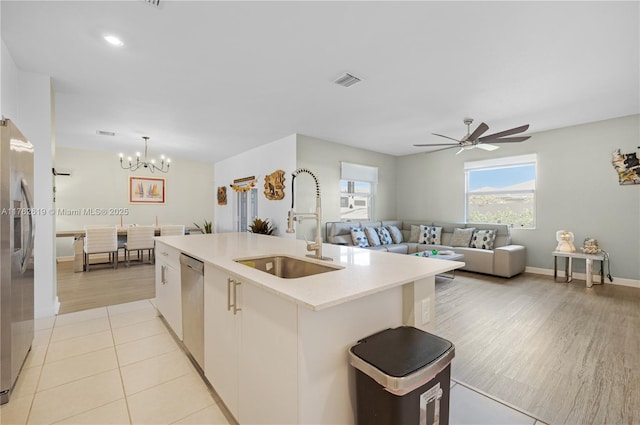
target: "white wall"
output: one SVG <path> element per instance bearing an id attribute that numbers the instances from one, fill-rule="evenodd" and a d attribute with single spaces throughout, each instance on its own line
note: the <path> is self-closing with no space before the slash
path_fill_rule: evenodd
<path id="1" fill-rule="evenodd" d="M 275 234 L 282 236 L 290 236 L 285 232 L 287 225 L 287 214 L 291 201 L 291 191 L 290 187 L 291 175 L 296 166 L 296 135 L 291 135 L 219 162 L 215 164 L 215 186 L 227 186 L 227 206 L 215 205 L 215 232 L 229 232 L 236 231 L 237 222 L 235 205 L 238 194 L 229 186 L 236 179 L 253 176 L 257 179 L 258 199 L 258 217 L 262 219 L 268 219 L 277 230 Z M 285 197 L 281 200 L 270 200 L 265 197 L 264 192 L 265 177 L 279 169 L 285 170 Z"/>
<path id="2" fill-rule="evenodd" d="M 2 74 L 0 79 L 2 88 L 1 112 L 4 117 L 11 119 L 34 146 L 34 207 L 48 209 L 53 207 L 53 187 L 51 172 L 54 141 L 52 131 L 54 110 L 50 77 L 22 71 L 18 69 L 3 41 L 1 53 L 2 58 L 0 67 Z M 53 315 L 57 310 L 56 271 L 54 249 L 54 221 L 51 215 L 38 215 L 35 220 L 36 234 L 34 250 L 35 262 L 35 317 L 43 317 Z"/>
<path id="3" fill-rule="evenodd" d="M 322 228 L 324 233 L 324 222 L 340 221 L 340 179 L 341 161 L 371 166 L 378 167 L 378 184 L 374 185 L 373 220 L 395 219 L 396 215 L 396 157 L 371 151 L 356 148 L 304 135 L 299 135 L 297 146 L 297 167 L 309 168 L 317 177 L 320 183 L 321 191 L 323 222 Z M 315 211 L 315 188 L 312 178 L 302 173 L 295 181 L 296 199 L 296 210 L 302 212 L 310 212 Z M 305 234 L 310 241 L 314 235 L 313 230 L 314 226 L 312 222 L 302 222 L 297 236 L 301 240 Z"/>
<path id="4" fill-rule="evenodd" d="M 464 221 L 464 161 L 534 153 L 538 154 L 538 170 L 536 200 L 536 230 L 513 229 L 513 242 L 527 246 L 527 267 L 549 269 L 553 267 L 551 252 L 556 245 L 555 232 L 561 228 L 574 232 L 577 247 L 581 246 L 586 237 L 594 237 L 611 256 L 612 276 L 640 281 L 640 185 L 620 186 L 611 162 L 612 152 L 619 148 L 624 152 L 636 152 L 640 138 L 640 115 L 636 115 L 532 134 L 531 140 L 518 144 L 503 145 L 501 149 L 490 153 L 475 149 L 455 156 L 455 149 L 428 154 L 418 154 L 398 158 L 398 217 L 409 219 L 434 219 L 450 221 Z M 576 262 L 575 270 L 584 270 L 583 264 Z"/>
<path id="5" fill-rule="evenodd" d="M 201 226 L 204 220 L 213 221 L 213 215 L 215 194 L 213 164 L 190 161 L 174 157 L 169 173 L 152 173 L 147 170 L 132 172 L 121 169 L 118 155 L 111 152 L 91 151 L 57 146 L 55 164 L 56 171 L 70 171 L 72 176 L 56 176 L 56 209 L 59 213 L 56 217 L 56 230 L 71 230 L 82 229 L 85 225 L 98 224 L 116 225 L 121 223 L 126 224 L 156 224 L 156 217 L 159 224 L 182 224 L 192 227 L 194 222 Z M 166 204 L 129 204 L 128 185 L 130 176 L 165 178 Z M 62 210 L 81 210 L 85 208 L 128 209 L 128 214 L 99 216 L 83 215 L 63 215 Z M 73 256 L 72 238 L 57 238 L 57 257 Z"/>

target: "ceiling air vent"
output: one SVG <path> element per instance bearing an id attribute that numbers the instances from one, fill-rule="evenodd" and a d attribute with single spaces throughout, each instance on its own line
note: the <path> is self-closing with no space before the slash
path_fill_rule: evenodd
<path id="1" fill-rule="evenodd" d="M 361 81 L 362 80 L 352 74 L 346 73 L 333 82 L 337 84 L 345 87 L 349 87 Z"/>
<path id="2" fill-rule="evenodd" d="M 142 0 L 145 2 L 151 5 L 158 7 L 160 6 L 160 0 Z"/>
<path id="3" fill-rule="evenodd" d="M 96 134 L 104 136 L 115 136 L 115 133 L 113 132 L 98 130 L 97 129 Z"/>

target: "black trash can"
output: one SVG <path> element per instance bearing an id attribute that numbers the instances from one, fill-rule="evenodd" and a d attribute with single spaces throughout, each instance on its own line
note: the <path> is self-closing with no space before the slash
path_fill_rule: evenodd
<path id="1" fill-rule="evenodd" d="M 385 330 L 362 339 L 349 349 L 350 363 L 356 369 L 357 417 L 356 424 L 361 425 L 416 425 L 449 424 L 450 364 L 454 356 L 454 346 L 450 341 L 409 326 Z"/>

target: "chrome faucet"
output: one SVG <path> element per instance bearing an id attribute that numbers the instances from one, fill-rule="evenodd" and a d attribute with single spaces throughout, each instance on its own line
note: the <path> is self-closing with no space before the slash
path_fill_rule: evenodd
<path id="1" fill-rule="evenodd" d="M 307 256 L 323 260 L 332 260 L 332 258 L 322 256 L 322 251 L 321 220 L 321 199 L 319 182 L 315 174 L 308 169 L 304 168 L 298 168 L 292 174 L 292 184 L 291 182 L 292 198 L 291 208 L 288 214 L 288 227 L 286 231 L 288 233 L 296 233 L 293 224 L 294 221 L 302 222 L 303 219 L 312 218 L 316 220 L 316 233 L 314 242 L 310 242 L 305 238 L 307 251 L 315 251 L 315 254 L 308 254 Z M 294 183 L 296 176 L 301 173 L 308 173 L 314 179 L 316 187 L 316 209 L 315 213 L 296 213 L 294 210 Z"/>

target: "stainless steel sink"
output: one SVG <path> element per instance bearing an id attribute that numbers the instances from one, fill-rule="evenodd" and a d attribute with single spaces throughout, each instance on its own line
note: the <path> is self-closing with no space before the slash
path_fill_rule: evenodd
<path id="1" fill-rule="evenodd" d="M 284 255 L 278 255 L 276 256 L 253 257 L 247 258 L 235 259 L 235 261 L 246 266 L 251 267 L 278 277 L 287 279 L 298 278 L 339 270 L 344 267 L 332 265 L 322 264 Z"/>

